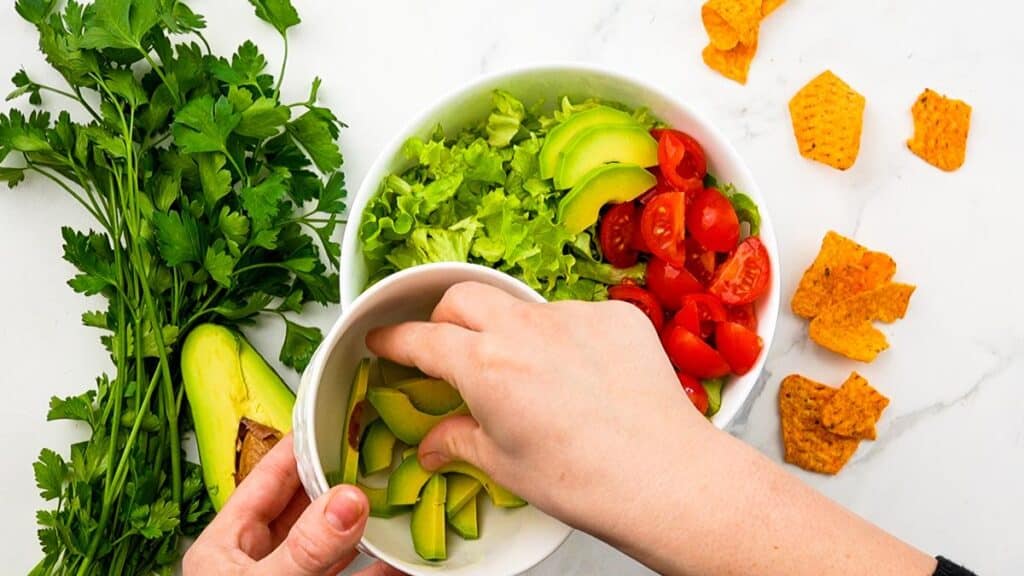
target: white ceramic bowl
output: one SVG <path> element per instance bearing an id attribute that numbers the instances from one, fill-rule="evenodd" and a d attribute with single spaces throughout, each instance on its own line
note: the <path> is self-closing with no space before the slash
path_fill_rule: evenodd
<path id="1" fill-rule="evenodd" d="M 743 411 L 759 378 L 775 332 L 780 300 L 780 271 L 776 238 L 766 201 L 746 165 L 724 136 L 706 119 L 682 100 L 635 79 L 611 71 L 584 65 L 568 64 L 531 67 L 484 77 L 454 91 L 423 112 L 392 140 L 376 160 L 352 200 L 348 226 L 345 230 L 341 254 L 340 293 L 342 309 L 347 309 L 366 287 L 367 271 L 358 232 L 364 208 L 377 191 L 384 176 L 409 166 L 401 153 L 402 144 L 412 136 L 427 138 L 439 122 L 450 135 L 485 119 L 491 110 L 491 92 L 496 89 L 503 89 L 519 97 L 528 107 L 541 99 L 553 108 L 565 95 L 575 99 L 596 97 L 603 100 L 616 101 L 634 108 L 645 107 L 671 126 L 689 133 L 701 143 L 707 155 L 709 171 L 721 181 L 733 183 L 758 204 L 762 219 L 760 236 L 771 258 L 772 283 L 768 294 L 757 303 L 758 331 L 764 342 L 763 352 L 752 370 L 742 377 L 731 379 L 724 390 L 720 410 L 712 420 L 717 427 L 725 428 Z"/>
<path id="2" fill-rule="evenodd" d="M 324 472 L 339 470 L 345 409 L 358 361 L 369 355 L 364 336 L 374 327 L 412 320 L 426 320 L 446 290 L 455 283 L 472 280 L 495 286 L 522 300 L 542 303 L 544 298 L 518 280 L 492 269 L 466 263 L 439 263 L 415 267 L 394 274 L 376 284 L 353 301 L 327 335 L 303 376 L 295 406 L 293 418 L 294 441 L 301 481 L 311 498 L 319 497 L 329 489 Z M 370 518 L 360 546 L 361 550 L 413 576 L 438 574 L 455 575 L 484 574 L 495 576 L 509 576 L 523 572 L 550 555 L 571 533 L 572 529 L 531 506 L 510 510 L 496 509 L 488 503 L 481 507 L 481 538 L 475 541 L 464 541 L 454 536 L 447 537 L 448 560 L 443 563 L 430 563 L 418 558 L 412 547 L 408 515 L 388 519 Z"/>

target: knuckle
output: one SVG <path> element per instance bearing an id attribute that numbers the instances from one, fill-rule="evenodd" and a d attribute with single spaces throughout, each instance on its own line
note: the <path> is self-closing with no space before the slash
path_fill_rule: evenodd
<path id="1" fill-rule="evenodd" d="M 301 523 L 297 523 L 293 528 L 291 533 L 286 540 L 287 551 L 294 565 L 304 572 L 314 573 L 322 570 L 329 560 L 329 554 L 321 538 L 311 532 L 309 528 Z"/>

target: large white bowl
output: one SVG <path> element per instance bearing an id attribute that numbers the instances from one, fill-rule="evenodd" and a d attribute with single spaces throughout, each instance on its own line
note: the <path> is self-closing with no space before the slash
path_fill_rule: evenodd
<path id="1" fill-rule="evenodd" d="M 438 263 L 414 267 L 389 276 L 362 294 L 349 306 L 325 338 L 303 376 L 293 414 L 294 441 L 300 478 L 310 498 L 316 498 L 330 489 L 324 472 L 339 471 L 346 404 L 357 365 L 361 359 L 370 355 L 365 345 L 365 335 L 371 328 L 412 320 L 426 320 L 446 290 L 454 284 L 465 281 L 476 281 L 497 287 L 522 300 L 542 303 L 544 298 L 518 280 L 492 269 L 466 263 Z M 571 532 L 571 528 L 531 506 L 509 510 L 493 508 L 489 502 L 480 507 L 481 538 L 468 542 L 452 535 L 447 538 L 448 561 L 432 564 L 419 558 L 413 550 L 408 514 L 389 519 L 370 518 L 360 545 L 361 550 L 413 576 L 443 574 L 463 576 L 473 575 L 510 576 L 526 571 L 556 550 Z"/>
<path id="2" fill-rule="evenodd" d="M 485 119 L 491 110 L 491 93 L 496 89 L 506 90 L 522 100 L 528 107 L 541 99 L 553 108 L 564 95 L 575 99 L 596 98 L 619 102 L 634 108 L 645 107 L 671 126 L 689 133 L 701 143 L 707 155 L 709 171 L 722 182 L 732 182 L 758 204 L 762 219 L 760 236 L 771 258 L 772 281 L 769 293 L 757 303 L 758 331 L 764 342 L 762 354 L 753 368 L 744 376 L 731 379 L 724 390 L 720 410 L 712 420 L 717 427 L 725 428 L 743 411 L 759 378 L 775 332 L 780 300 L 780 272 L 776 237 L 766 201 L 745 163 L 724 136 L 707 120 L 680 99 L 636 79 L 596 67 L 574 64 L 530 67 L 483 77 L 450 93 L 417 117 L 386 146 L 372 166 L 352 201 L 348 225 L 345 230 L 342 247 L 340 279 L 341 308 L 347 309 L 366 288 L 367 270 L 358 231 L 364 209 L 371 198 L 376 195 L 385 176 L 408 167 L 409 163 L 401 154 L 401 146 L 411 136 L 428 137 L 439 122 L 450 135 Z"/>

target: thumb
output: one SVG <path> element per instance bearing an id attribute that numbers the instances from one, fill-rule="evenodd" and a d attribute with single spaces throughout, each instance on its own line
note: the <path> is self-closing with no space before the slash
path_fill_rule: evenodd
<path id="1" fill-rule="evenodd" d="M 453 416 L 442 421 L 432 429 L 422 441 L 418 450 L 418 458 L 421 465 L 428 471 L 433 471 L 452 461 L 463 461 L 485 470 L 486 448 L 487 440 L 477 421 L 472 416 Z"/>
<path id="2" fill-rule="evenodd" d="M 285 539 L 274 551 L 256 565 L 255 573 L 282 576 L 317 576 L 336 573 L 356 555 L 355 547 L 363 534 L 368 513 L 368 501 L 361 490 L 352 485 L 340 485 L 311 503 L 292 527 Z"/>

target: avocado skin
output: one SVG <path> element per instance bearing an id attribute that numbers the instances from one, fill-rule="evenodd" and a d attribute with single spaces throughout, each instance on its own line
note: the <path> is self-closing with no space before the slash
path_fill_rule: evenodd
<path id="1" fill-rule="evenodd" d="M 428 561 L 438 561 L 447 559 L 446 547 L 445 512 L 446 486 L 446 478 L 441 474 L 434 474 L 430 478 L 423 489 L 421 498 L 413 508 L 410 523 L 410 529 L 415 550 L 420 557 Z"/>
<path id="2" fill-rule="evenodd" d="M 291 431 L 291 417 L 295 396 L 278 375 L 241 334 L 228 328 L 213 324 L 204 324 L 193 329 L 184 342 L 181 355 L 181 370 L 186 395 L 191 409 L 205 485 L 215 509 L 220 510 L 236 488 L 237 456 L 236 447 L 241 421 L 245 418 L 284 434 Z"/>

